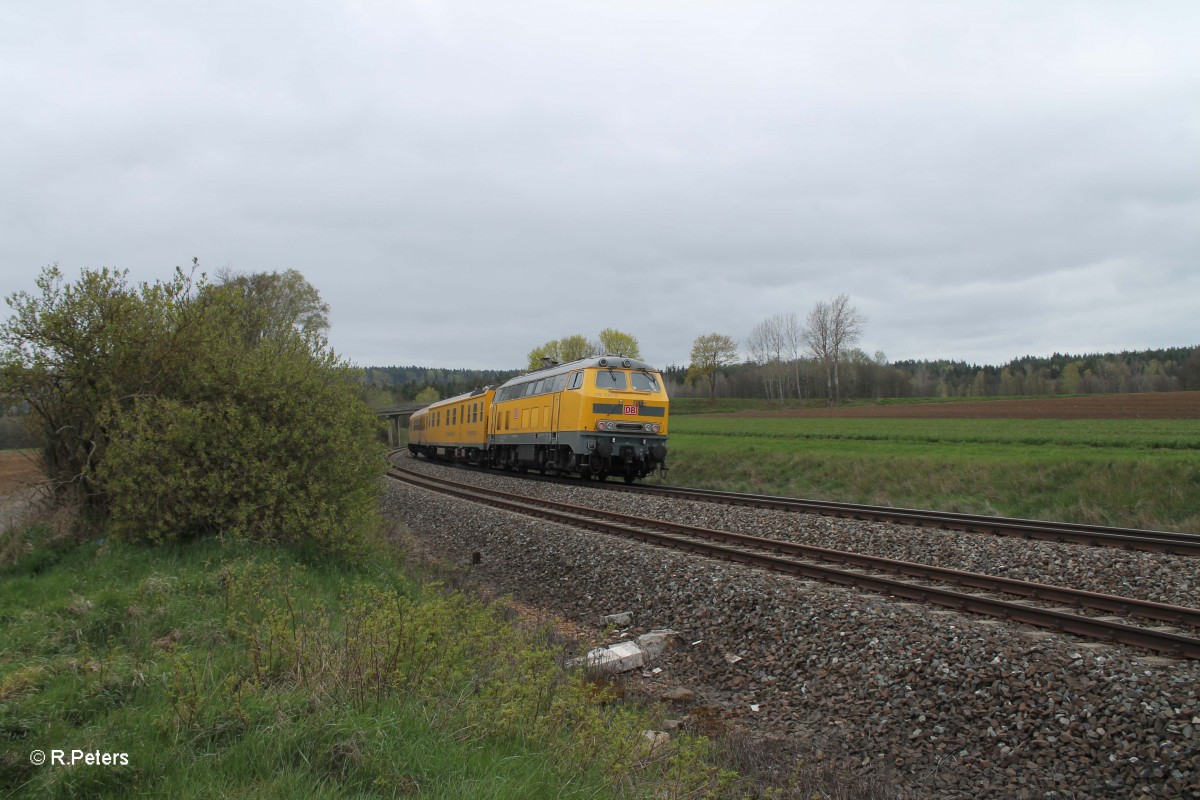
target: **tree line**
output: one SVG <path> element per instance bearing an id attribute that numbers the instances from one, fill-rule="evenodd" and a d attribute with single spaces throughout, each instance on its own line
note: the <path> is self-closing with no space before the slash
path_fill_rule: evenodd
<path id="1" fill-rule="evenodd" d="M 829 301 L 815 302 L 802 324 L 794 312 L 773 315 L 755 326 L 745 344 L 748 353 L 747 363 L 755 365 L 763 396 L 783 401 L 793 392 L 795 397 L 816 396 L 818 392 L 811 387 L 811 378 L 817 374 L 824 379 L 824 397 L 830 406 L 841 401 L 843 367 L 863 333 L 867 320 L 865 314 L 850 304 L 848 295 L 841 294 Z M 700 381 L 708 387 L 710 398 L 716 398 L 718 379 L 726 369 L 735 365 L 738 357 L 738 344 L 728 335 L 713 333 L 698 337 L 693 344 L 690 364 L 684 377 L 684 385 L 693 385 Z"/>
<path id="2" fill-rule="evenodd" d="M 913 360 L 890 362 L 882 350 L 869 354 L 858 347 L 868 319 L 843 293 L 830 300 L 816 302 L 802 320 L 795 312 L 771 315 L 755 326 L 741 343 L 726 333 L 712 332 L 695 338 L 687 366 L 670 365 L 662 371 L 672 397 L 724 397 L 761 398 L 784 403 L 790 400 L 823 401 L 831 406 L 846 400 L 922 397 L 977 397 L 1200 390 L 1200 346 L 1102 354 L 1025 356 L 997 366 L 946 360 Z M 362 376 L 364 396 L 376 408 L 403 402 L 430 402 L 514 377 L 520 371 L 452 370 L 415 367 L 366 368 Z M 642 358 L 637 337 L 625 332 L 606 328 L 595 340 L 577 333 L 547 342 L 529 351 L 527 370 L 541 369 L 545 360 L 565 362 L 601 353 Z"/>
<path id="3" fill-rule="evenodd" d="M 1178 347 L 1104 354 L 1057 354 L 1047 357 L 1024 356 L 1001 365 L 981 365 L 951 360 L 910 360 L 889 362 L 881 351 L 871 355 L 855 347 L 845 352 L 840 362 L 840 386 L 842 399 L 874 399 L 920 397 L 985 397 L 1200 390 L 1200 347 Z M 664 377 L 671 397 L 733 397 L 771 399 L 824 399 L 826 392 L 826 368 L 814 357 L 758 361 L 751 357 L 724 366 L 703 383 L 696 381 L 692 367 L 672 365 L 664 369 Z"/>
<path id="4" fill-rule="evenodd" d="M 975 397 L 1200 390 L 1200 347 L 1183 347 L 1112 354 L 1025 356 L 998 367 L 943 360 L 913 360 L 890 363 L 882 350 L 869 355 L 857 347 L 868 318 L 842 294 L 827 302 L 816 302 L 802 322 L 794 312 L 772 315 L 755 326 L 743 343 L 745 358 L 732 336 L 715 332 L 696 337 L 687 367 L 671 366 L 663 371 L 669 393 L 675 397 L 692 396 L 762 398 L 781 402 L 822 398 L 831 406 L 845 399 L 873 399 L 915 397 Z"/>

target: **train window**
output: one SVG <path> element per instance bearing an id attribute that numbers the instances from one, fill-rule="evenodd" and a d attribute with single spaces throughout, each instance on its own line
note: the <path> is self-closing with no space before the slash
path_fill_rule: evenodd
<path id="1" fill-rule="evenodd" d="M 632 387 L 636 390 L 655 392 L 658 391 L 658 384 L 654 376 L 643 372 L 631 372 Z"/>
<path id="2" fill-rule="evenodd" d="M 583 371 L 577 371 L 571 374 L 569 389 L 577 389 L 582 386 L 583 378 Z"/>
<path id="3" fill-rule="evenodd" d="M 568 375 L 564 373 L 564 374 L 556 376 L 553 380 L 551 391 L 555 393 L 560 392 L 564 389 Z"/>
<path id="4" fill-rule="evenodd" d="M 596 388 L 600 389 L 623 390 L 627 388 L 626 373 L 609 369 L 607 370 L 599 370 L 596 374 Z"/>

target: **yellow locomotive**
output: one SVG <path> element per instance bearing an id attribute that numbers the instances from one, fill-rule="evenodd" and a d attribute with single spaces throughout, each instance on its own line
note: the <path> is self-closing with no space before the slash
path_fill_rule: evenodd
<path id="1" fill-rule="evenodd" d="M 509 469 L 575 474 L 600 479 L 619 474 L 629 483 L 656 470 L 666 470 L 668 400 L 660 373 L 648 364 L 624 357 L 602 356 L 552 366 L 514 378 L 496 388 L 488 387 L 434 403 L 412 415 L 409 425 L 409 450 L 413 455 Z"/>

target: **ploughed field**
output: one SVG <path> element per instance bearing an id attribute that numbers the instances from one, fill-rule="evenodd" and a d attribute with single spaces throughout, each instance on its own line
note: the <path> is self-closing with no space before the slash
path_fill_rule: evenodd
<path id="1" fill-rule="evenodd" d="M 0 531 L 22 513 L 33 493 L 30 488 L 43 478 L 39 457 L 35 451 L 25 450 L 0 450 Z"/>
<path id="2" fill-rule="evenodd" d="M 773 417 L 887 418 L 892 419 L 1041 419 L 1118 420 L 1155 419 L 1200 419 L 1200 391 L 1104 395 L 963 401 L 944 401 L 850 407 L 751 412 L 751 416 Z"/>
<path id="3" fill-rule="evenodd" d="M 0 450 L 0 495 L 6 495 L 27 487 L 41 479 L 42 475 L 39 462 L 36 455 L 33 451 L 20 450 Z"/>
<path id="4" fill-rule="evenodd" d="M 1200 533 L 1200 392 L 1174 393 L 902 404 L 830 409 L 750 409 L 735 413 L 672 415 L 669 481 L 674 484 L 832 500 Z M 689 403 L 688 411 L 700 411 L 704 406 Z"/>

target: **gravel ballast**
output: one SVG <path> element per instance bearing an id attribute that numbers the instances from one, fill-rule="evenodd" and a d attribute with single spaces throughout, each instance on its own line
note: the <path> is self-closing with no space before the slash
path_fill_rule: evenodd
<path id="1" fill-rule="evenodd" d="M 1133 651 L 782 576 L 552 524 L 392 483 L 384 508 L 427 548 L 454 563 L 471 566 L 473 577 L 496 590 L 591 626 L 611 612 L 633 611 L 632 635 L 664 627 L 680 632 L 676 646 L 656 662 L 661 690 L 686 689 L 739 725 L 822 742 L 823 755 L 843 770 L 871 779 L 888 776 L 909 796 L 1048 798 L 1200 797 L 1200 664 L 1140 655 Z M 1195 559 L 966 534 L 597 491 L 591 487 L 536 484 L 497 473 L 452 469 L 400 457 L 405 464 L 473 483 L 685 523 L 792 538 L 806 543 L 1189 605 L 1195 585 Z"/>

